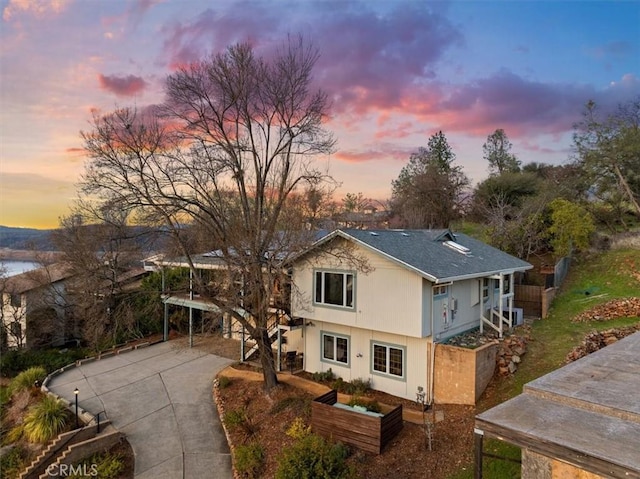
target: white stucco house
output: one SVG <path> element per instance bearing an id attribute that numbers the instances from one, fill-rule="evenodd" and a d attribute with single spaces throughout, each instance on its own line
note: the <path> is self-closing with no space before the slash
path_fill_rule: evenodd
<path id="1" fill-rule="evenodd" d="M 65 334 L 65 324 L 64 317 L 66 302 L 66 290 L 67 282 L 72 275 L 70 268 L 64 264 L 59 263 L 2 279 L 0 286 L 2 301 L 1 315 L 3 340 L 8 348 L 30 348 L 42 345 L 49 345 L 64 342 Z"/>
<path id="2" fill-rule="evenodd" d="M 289 332 L 289 345 L 304 353 L 304 369 L 309 372 L 332 371 L 344 380 L 369 379 L 373 388 L 407 399 L 415 399 L 418 387 L 427 392 L 427 403 L 433 401 L 435 343 L 444 342 L 452 336 L 476 328 L 493 328 L 501 335 L 506 328 L 513 326 L 517 317 L 514 305 L 514 274 L 533 268 L 530 264 L 463 234 L 455 234 L 448 230 L 336 230 L 318 241 L 298 256 L 292 267 L 292 291 L 291 317 L 302 318 L 303 328 Z"/>

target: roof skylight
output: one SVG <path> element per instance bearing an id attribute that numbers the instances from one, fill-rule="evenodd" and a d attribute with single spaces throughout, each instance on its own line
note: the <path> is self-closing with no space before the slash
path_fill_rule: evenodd
<path id="1" fill-rule="evenodd" d="M 444 244 L 448 247 L 462 254 L 466 255 L 470 255 L 471 251 L 470 249 L 454 241 L 447 240 L 449 241 L 444 241 Z"/>

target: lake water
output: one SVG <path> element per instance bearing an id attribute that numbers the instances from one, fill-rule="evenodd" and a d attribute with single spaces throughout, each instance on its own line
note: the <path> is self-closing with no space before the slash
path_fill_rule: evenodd
<path id="1" fill-rule="evenodd" d="M 19 274 L 39 268 L 41 266 L 40 263 L 29 261 L 5 260 L 0 260 L 0 275 L 7 277 L 13 276 Z"/>

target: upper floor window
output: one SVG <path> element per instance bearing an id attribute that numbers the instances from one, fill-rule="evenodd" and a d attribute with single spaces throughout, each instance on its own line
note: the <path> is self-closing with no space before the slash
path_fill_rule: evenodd
<path id="1" fill-rule="evenodd" d="M 351 273 L 324 271 L 315 271 L 315 303 L 350 308 L 354 308 L 354 275 Z"/>
<path id="2" fill-rule="evenodd" d="M 20 308 L 22 305 L 22 298 L 20 294 L 11 294 L 10 297 L 10 303 L 12 307 L 16 308 Z"/>
<path id="3" fill-rule="evenodd" d="M 445 284 L 444 286 L 440 285 L 441 286 L 434 286 L 433 289 L 433 295 L 435 296 L 446 295 L 448 292 L 448 288 Z"/>

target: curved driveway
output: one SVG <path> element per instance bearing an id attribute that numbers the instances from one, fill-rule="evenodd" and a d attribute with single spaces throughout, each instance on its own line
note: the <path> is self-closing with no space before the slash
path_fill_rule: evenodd
<path id="1" fill-rule="evenodd" d="M 75 387 L 79 389 L 79 407 L 93 415 L 103 410 L 117 429 L 126 434 L 135 454 L 135 477 L 141 479 L 185 479 L 211 477 L 220 478 L 231 478 L 231 460 L 228 445 L 213 402 L 212 386 L 215 375 L 233 361 L 193 349 L 181 349 L 170 343 L 162 343 L 91 362 L 70 369 L 51 379 L 47 386 L 53 392 L 73 403 Z"/>

